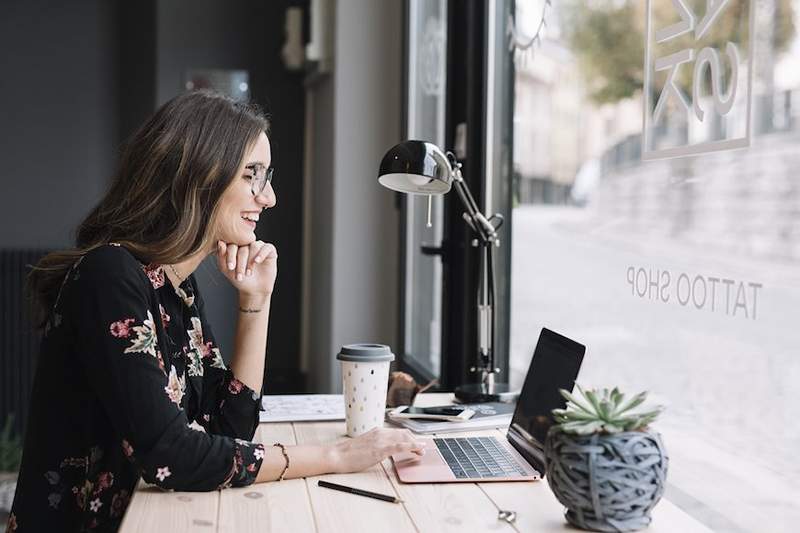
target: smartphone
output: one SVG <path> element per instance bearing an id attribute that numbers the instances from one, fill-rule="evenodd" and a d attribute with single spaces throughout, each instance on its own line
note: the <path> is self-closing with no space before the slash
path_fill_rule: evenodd
<path id="1" fill-rule="evenodd" d="M 474 411 L 468 408 L 457 406 L 416 407 L 414 406 L 401 406 L 389 412 L 389 417 L 398 418 L 415 418 L 439 420 L 452 421 L 458 422 L 467 420 L 474 415 Z"/>

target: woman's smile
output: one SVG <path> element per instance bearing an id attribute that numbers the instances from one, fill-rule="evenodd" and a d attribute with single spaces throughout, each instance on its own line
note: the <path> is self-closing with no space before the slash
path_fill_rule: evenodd
<path id="1" fill-rule="evenodd" d="M 259 219 L 259 215 L 260 211 L 258 212 L 243 212 L 241 217 L 244 221 L 246 225 L 252 229 L 256 229 L 255 228 Z"/>

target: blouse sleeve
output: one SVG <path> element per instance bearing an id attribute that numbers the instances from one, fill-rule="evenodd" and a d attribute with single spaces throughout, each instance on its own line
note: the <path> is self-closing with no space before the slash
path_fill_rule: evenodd
<path id="1" fill-rule="evenodd" d="M 212 329 L 205 315 L 204 302 L 194 277 L 192 281 L 199 319 L 199 323 L 195 325 L 195 330 L 200 329 L 201 333 L 195 336 L 203 345 L 199 350 L 210 356 L 202 358 L 203 366 L 203 392 L 196 421 L 209 432 L 242 439 L 252 439 L 258 425 L 262 394 L 253 390 L 234 376 L 231 370 L 226 368 L 221 353 L 214 337 Z"/>
<path id="2" fill-rule="evenodd" d="M 263 445 L 219 435 L 212 435 L 190 428 L 186 414 L 180 407 L 173 380 L 174 368 L 165 368 L 154 324 L 152 296 L 149 282 L 138 262 L 124 249 L 108 246 L 89 253 L 73 272 L 70 295 L 65 302 L 76 339 L 78 364 L 83 366 L 88 381 L 110 419 L 125 454 L 136 465 L 145 481 L 167 489 L 194 491 L 210 491 L 226 486 L 243 486 L 254 482 L 264 455 Z"/>

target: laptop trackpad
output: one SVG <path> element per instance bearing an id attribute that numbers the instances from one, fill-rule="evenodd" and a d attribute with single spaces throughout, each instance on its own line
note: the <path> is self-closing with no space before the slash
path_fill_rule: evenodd
<path id="1" fill-rule="evenodd" d="M 426 448 L 426 453 L 421 457 L 412 453 L 406 453 L 396 454 L 391 457 L 393 461 L 400 481 L 408 483 L 447 481 L 454 481 L 456 478 L 439 453 L 432 441 Z"/>

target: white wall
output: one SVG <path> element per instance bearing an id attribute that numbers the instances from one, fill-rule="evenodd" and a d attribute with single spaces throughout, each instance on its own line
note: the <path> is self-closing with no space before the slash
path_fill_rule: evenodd
<path id="1" fill-rule="evenodd" d="M 400 140 L 402 128 L 402 3 L 365 0 L 337 1 L 335 12 L 335 57 L 332 76 L 310 88 L 314 102 L 314 134 L 311 169 L 312 205 L 311 282 L 308 291 L 310 311 L 306 329 L 308 352 L 305 357 L 313 391 L 341 391 L 341 380 L 335 355 L 342 344 L 358 342 L 381 342 L 397 348 L 398 212 L 395 208 L 393 193 L 379 186 L 377 179 L 378 166 L 385 151 Z"/>

